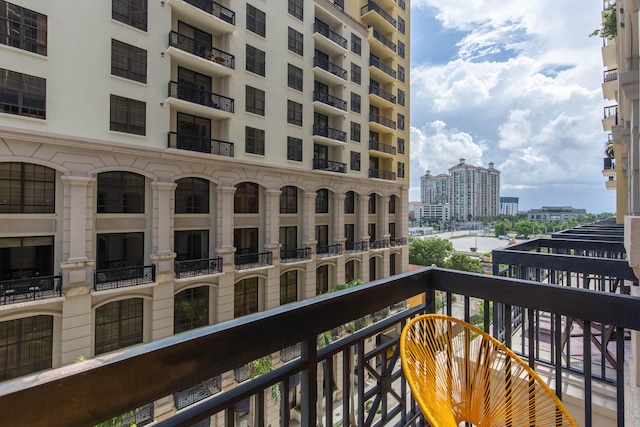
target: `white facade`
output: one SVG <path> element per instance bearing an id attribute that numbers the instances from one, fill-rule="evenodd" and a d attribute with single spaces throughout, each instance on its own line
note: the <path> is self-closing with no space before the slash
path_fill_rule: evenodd
<path id="1" fill-rule="evenodd" d="M 489 168 L 478 167 L 466 164 L 464 159 L 460 159 L 459 165 L 449 168 L 449 202 L 451 206 L 451 218 L 460 221 L 471 221 L 484 216 L 497 216 L 499 212 L 500 188 L 500 172 L 494 168 L 494 163 L 489 163 Z"/>
<path id="2" fill-rule="evenodd" d="M 448 203 L 449 177 L 447 174 L 431 175 L 430 171 L 426 171 L 425 175 L 421 177 L 421 200 L 423 203 L 440 204 Z"/>
<path id="3" fill-rule="evenodd" d="M 500 215 L 517 215 L 519 210 L 519 197 L 500 197 Z"/>
<path id="4" fill-rule="evenodd" d="M 420 208 L 418 212 L 419 214 L 418 218 L 422 219 L 430 220 L 447 221 L 450 219 L 450 204 L 440 204 L 424 203 Z"/>

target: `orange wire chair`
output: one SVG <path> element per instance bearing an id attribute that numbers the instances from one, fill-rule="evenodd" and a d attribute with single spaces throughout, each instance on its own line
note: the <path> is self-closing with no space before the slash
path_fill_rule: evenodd
<path id="1" fill-rule="evenodd" d="M 410 320 L 403 329 L 400 339 L 400 352 L 403 371 L 416 402 L 432 427 L 458 427 L 461 422 L 468 422 L 478 427 L 491 426 L 577 426 L 576 422 L 553 392 L 535 372 L 518 356 L 494 338 L 468 323 L 444 315 L 422 315 Z"/>

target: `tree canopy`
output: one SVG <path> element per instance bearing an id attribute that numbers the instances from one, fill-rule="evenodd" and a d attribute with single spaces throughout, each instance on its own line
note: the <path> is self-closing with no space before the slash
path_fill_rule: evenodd
<path id="1" fill-rule="evenodd" d="M 416 239 L 412 241 L 409 247 L 409 263 L 417 265 L 428 266 L 435 265 L 439 267 L 445 267 L 445 260 L 453 251 L 453 245 L 447 240 L 436 238 L 434 239 Z"/>
<path id="2" fill-rule="evenodd" d="M 456 270 L 472 272 L 479 273 L 483 273 L 482 263 L 477 259 L 469 256 L 463 253 L 458 252 L 453 254 L 446 262 L 446 268 Z"/>

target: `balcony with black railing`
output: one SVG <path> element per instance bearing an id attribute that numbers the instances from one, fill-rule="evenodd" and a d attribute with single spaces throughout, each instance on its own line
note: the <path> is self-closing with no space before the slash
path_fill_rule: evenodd
<path id="1" fill-rule="evenodd" d="M 234 260 L 235 266 L 237 270 L 241 270 L 262 267 L 271 266 L 273 263 L 273 259 L 272 252 L 268 251 L 267 252 L 257 253 L 240 254 L 236 254 Z"/>
<path id="2" fill-rule="evenodd" d="M 392 129 L 396 129 L 396 122 L 380 114 L 374 113 L 370 113 L 369 116 L 369 121 L 372 122 L 377 123 L 381 125 Z"/>
<path id="3" fill-rule="evenodd" d="M 230 24 L 235 25 L 235 12 L 216 2 L 211 0 L 183 0 L 187 3 L 192 5 L 201 10 Z"/>
<path id="4" fill-rule="evenodd" d="M 234 157 L 234 145 L 232 142 L 222 141 L 200 136 L 174 132 L 168 132 L 168 147 L 178 149 L 213 154 L 228 157 Z"/>
<path id="5" fill-rule="evenodd" d="M 369 242 L 370 249 L 374 250 L 387 249 L 390 247 L 390 240 L 388 239 L 376 239 L 378 240 L 373 240 Z"/>
<path id="6" fill-rule="evenodd" d="M 308 246 L 304 248 L 290 249 L 282 249 L 280 253 L 281 263 L 290 263 L 304 261 L 311 259 L 311 250 Z"/>
<path id="7" fill-rule="evenodd" d="M 347 71 L 339 66 L 327 60 L 320 57 L 314 57 L 314 66 L 322 69 L 344 80 L 347 80 Z"/>
<path id="8" fill-rule="evenodd" d="M 313 126 L 312 135 L 324 137 L 333 140 L 341 142 L 346 142 L 346 136 L 347 136 L 346 132 L 323 125 L 314 124 Z"/>
<path id="9" fill-rule="evenodd" d="M 404 246 L 408 245 L 407 244 L 407 238 L 405 237 L 391 237 L 390 239 L 390 243 L 391 247 Z"/>
<path id="10" fill-rule="evenodd" d="M 603 82 L 607 82 L 616 81 L 618 78 L 618 72 L 617 67 L 613 69 L 603 71 Z"/>
<path id="11" fill-rule="evenodd" d="M 396 179 L 396 174 L 393 172 L 385 170 L 379 169 L 374 169 L 370 168 L 369 171 L 369 178 L 376 178 L 395 181 Z"/>
<path id="12" fill-rule="evenodd" d="M 144 266 L 124 266 L 122 263 L 114 262 L 110 269 L 96 270 L 94 274 L 94 290 L 98 291 L 119 288 L 135 286 L 153 283 L 155 282 L 156 266 L 152 264 Z"/>
<path id="13" fill-rule="evenodd" d="M 177 410 L 181 410 L 210 397 L 222 391 L 222 377 L 219 375 L 206 380 L 190 388 L 177 392 L 173 394 L 174 404 Z"/>
<path id="14" fill-rule="evenodd" d="M 335 43 L 344 49 L 348 48 L 347 47 L 347 39 L 343 37 L 339 34 L 331 29 L 328 25 L 320 21 L 316 20 L 314 23 L 314 33 L 318 33 Z"/>
<path id="15" fill-rule="evenodd" d="M 235 56 L 222 50 L 216 48 L 207 44 L 205 44 L 185 35 L 179 33 L 175 31 L 171 31 L 169 35 L 169 46 L 199 57 L 211 62 L 227 68 L 231 70 L 235 70 Z"/>
<path id="16" fill-rule="evenodd" d="M 35 277 L 7 280 L 0 281 L 0 305 L 3 305 L 32 300 L 48 299 L 62 296 L 62 276 L 49 276 Z"/>
<path id="17" fill-rule="evenodd" d="M 373 94 L 378 96 L 393 104 L 396 104 L 396 96 L 389 92 L 383 89 L 382 89 L 378 86 L 370 85 L 369 88 L 369 94 Z"/>
<path id="18" fill-rule="evenodd" d="M 346 242 L 345 243 L 345 248 L 346 252 L 351 253 L 361 252 L 365 252 L 369 250 L 369 242 L 365 241 L 354 242 L 348 241 Z"/>
<path id="19" fill-rule="evenodd" d="M 346 163 L 338 162 L 325 159 L 313 158 L 313 169 L 318 170 L 341 173 L 346 173 L 347 169 Z"/>
<path id="20" fill-rule="evenodd" d="M 397 27 L 396 21 L 389 13 L 382 9 L 379 5 L 372 1 L 370 1 L 361 8 L 361 17 L 372 11 L 376 13 L 381 17 L 389 24 L 395 28 Z"/>
<path id="21" fill-rule="evenodd" d="M 369 65 L 376 68 L 380 70 L 384 73 L 390 76 L 395 79 L 396 77 L 396 71 L 391 67 L 387 65 L 379 59 L 374 57 L 370 57 Z"/>
<path id="22" fill-rule="evenodd" d="M 201 105 L 230 113 L 234 113 L 234 100 L 228 97 L 210 92 L 207 89 L 188 82 L 182 82 L 170 81 L 168 85 L 168 96 L 174 98 Z"/>
<path id="23" fill-rule="evenodd" d="M 379 141 L 374 140 L 370 140 L 369 143 L 369 149 L 392 155 L 396 155 L 396 149 L 393 145 L 385 144 Z"/>
<path id="24" fill-rule="evenodd" d="M 347 102 L 335 96 L 329 94 L 325 92 L 317 91 L 313 91 L 313 101 L 318 101 L 330 106 L 340 109 L 340 110 L 347 111 Z"/>
<path id="25" fill-rule="evenodd" d="M 188 278 L 206 275 L 217 274 L 222 272 L 222 257 L 215 257 L 217 258 L 190 260 L 178 260 L 174 261 L 174 270 L 176 279 Z"/>
<path id="26" fill-rule="evenodd" d="M 385 37 L 382 33 L 374 28 L 373 27 L 372 32 L 373 38 L 379 42 L 384 46 L 388 48 L 393 52 L 395 53 L 397 48 L 396 49 L 396 44 L 392 42 L 389 38 Z"/>
<path id="27" fill-rule="evenodd" d="M 317 257 L 322 258 L 342 255 L 342 244 L 334 244 L 332 245 L 316 245 L 316 251 Z"/>

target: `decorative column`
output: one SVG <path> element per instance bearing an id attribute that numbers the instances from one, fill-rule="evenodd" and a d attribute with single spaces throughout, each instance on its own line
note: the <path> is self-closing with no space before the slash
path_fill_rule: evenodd
<path id="1" fill-rule="evenodd" d="M 384 197 L 383 195 L 382 200 L 382 211 L 379 216 L 381 223 L 382 229 L 380 233 L 381 238 L 386 239 L 390 239 L 389 224 L 389 196 Z"/>
<path id="2" fill-rule="evenodd" d="M 315 247 L 317 244 L 317 240 L 315 234 L 315 209 L 316 191 L 306 191 L 303 193 L 302 214 L 302 239 L 303 245 L 311 248 L 311 252 L 315 254 Z"/>
<path id="3" fill-rule="evenodd" d="M 173 230 L 173 217 L 174 207 L 172 201 L 177 184 L 165 182 L 152 182 L 151 186 L 153 193 L 152 224 L 152 252 L 151 259 L 156 265 L 157 270 L 156 275 L 156 282 L 168 280 L 157 277 L 163 274 L 169 274 L 173 277 L 173 261 L 176 255 L 171 248 L 171 238 Z"/>
<path id="4" fill-rule="evenodd" d="M 279 240 L 279 211 L 281 190 L 266 190 L 265 193 L 265 242 L 264 247 L 265 249 L 273 252 L 274 264 L 279 263 L 280 255 L 279 250 L 282 246 Z"/>
<path id="5" fill-rule="evenodd" d="M 367 227 L 368 223 L 368 205 L 370 198 L 369 196 L 360 196 L 360 215 L 359 224 L 357 225 L 356 236 L 361 241 L 368 241 L 370 236 L 369 236 Z"/>
<path id="6" fill-rule="evenodd" d="M 234 194 L 236 190 L 235 186 L 233 187 L 225 187 L 219 186 L 217 189 L 217 227 L 217 236 L 216 253 L 223 258 L 223 272 L 228 273 L 234 272 L 235 268 L 234 257 L 235 249 L 233 241 L 234 219 Z"/>
<path id="7" fill-rule="evenodd" d="M 344 234 L 344 208 L 346 196 L 345 194 L 334 194 L 334 205 L 335 207 L 333 213 L 334 235 L 334 241 L 337 243 L 344 243 L 345 239 Z"/>

